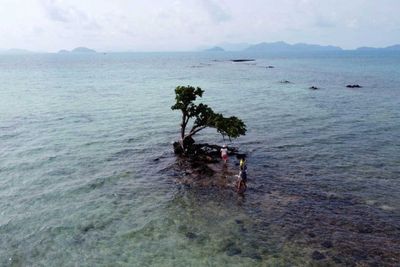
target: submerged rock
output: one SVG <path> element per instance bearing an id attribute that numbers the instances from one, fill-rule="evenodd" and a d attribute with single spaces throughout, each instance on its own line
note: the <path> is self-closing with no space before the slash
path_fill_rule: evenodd
<path id="1" fill-rule="evenodd" d="M 280 83 L 285 84 L 290 84 L 291 82 L 287 80 L 281 80 Z"/>
<path id="2" fill-rule="evenodd" d="M 371 226 L 367 225 L 358 225 L 357 228 L 358 232 L 362 234 L 368 234 L 373 232 L 373 228 Z"/>
<path id="3" fill-rule="evenodd" d="M 332 242 L 330 241 L 325 241 L 322 243 L 320 244 L 325 248 L 332 248 L 333 246 Z"/>
<path id="4" fill-rule="evenodd" d="M 227 240 L 223 242 L 226 243 L 222 245 L 222 251 L 225 251 L 228 256 L 232 256 L 237 255 L 242 253 L 242 250 L 238 247 L 237 246 L 232 240 Z"/>
<path id="5" fill-rule="evenodd" d="M 318 260 L 322 260 L 326 258 L 325 255 L 320 252 L 316 250 L 316 251 L 313 252 L 311 256 L 313 258 L 311 259 Z"/>
<path id="6" fill-rule="evenodd" d="M 196 234 L 192 232 L 188 232 L 184 235 L 189 239 L 193 239 L 197 238 L 197 234 Z"/>
<path id="7" fill-rule="evenodd" d="M 87 225 L 83 227 L 82 227 L 81 231 L 84 233 L 88 232 L 90 230 L 94 229 L 95 227 L 93 223 L 91 223 Z"/>
<path id="8" fill-rule="evenodd" d="M 245 257 L 247 257 L 253 259 L 257 261 L 261 261 L 262 259 L 261 255 L 259 253 L 255 252 L 248 252 L 244 253 L 240 256 Z"/>
<path id="9" fill-rule="evenodd" d="M 242 250 L 241 252 L 241 249 L 235 246 L 231 246 L 233 247 L 230 247 L 226 249 L 226 253 L 228 256 L 232 256 L 236 255 L 241 254 Z"/>

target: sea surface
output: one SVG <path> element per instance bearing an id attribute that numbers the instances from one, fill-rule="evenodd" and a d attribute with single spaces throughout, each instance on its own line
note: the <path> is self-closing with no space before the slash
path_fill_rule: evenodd
<path id="1" fill-rule="evenodd" d="M 358 52 L 344 51 L 300 54 L 188 53 L 126 53 L 0 55 L 0 266 L 399 266 L 400 250 L 400 52 Z M 248 189 L 244 196 L 237 195 L 231 187 L 238 169 L 236 158 L 230 157 L 227 168 L 217 165 L 226 176 L 226 186 L 205 186 L 200 183 L 182 183 L 190 172 L 173 153 L 172 142 L 179 139 L 180 113 L 169 108 L 174 104 L 174 88 L 179 85 L 198 86 L 205 90 L 202 101 L 224 115 L 240 117 L 247 124 L 248 134 L 227 143 L 248 155 Z M 222 145 L 224 141 L 214 130 L 207 130 L 198 134 L 194 139 Z M 256 61 L 233 63 L 230 59 L 250 58 Z M 362 88 L 345 88 L 349 84 L 360 84 Z M 309 86 L 316 86 L 320 90 L 310 90 Z"/>

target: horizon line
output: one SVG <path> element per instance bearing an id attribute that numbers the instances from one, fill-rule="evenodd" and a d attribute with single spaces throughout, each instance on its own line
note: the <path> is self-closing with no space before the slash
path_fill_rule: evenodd
<path id="1" fill-rule="evenodd" d="M 302 44 L 307 45 L 314 45 L 324 47 L 334 47 L 340 49 L 335 51 L 354 51 L 358 50 L 362 48 L 371 49 L 385 49 L 394 46 L 400 45 L 400 43 L 393 44 L 382 47 L 365 46 L 361 46 L 354 48 L 347 49 L 336 45 L 325 45 L 310 43 L 299 42 L 295 43 L 289 43 L 285 41 L 278 41 L 270 42 L 262 41 L 264 42 L 252 43 L 247 43 L 243 42 L 239 44 L 243 45 L 246 44 L 247 46 L 246 48 L 238 49 L 225 49 L 224 46 L 235 45 L 240 43 L 226 43 L 214 45 L 206 46 L 199 48 L 184 50 L 124 50 L 117 49 L 115 50 L 98 50 L 85 46 L 79 46 L 69 49 L 62 48 L 55 51 L 48 51 L 32 50 L 24 48 L 0 48 L 0 54 L 5 54 L 9 53 L 12 54 L 12 51 L 23 53 L 48 54 L 56 54 L 64 51 L 67 53 L 80 53 L 71 51 L 77 48 L 86 48 L 92 50 L 97 53 L 178 53 L 201 52 L 205 52 L 205 50 L 209 50 L 215 48 L 221 48 L 225 51 L 219 51 L 222 52 L 245 52 L 246 49 L 253 46 L 263 44 L 276 44 L 278 43 L 287 44 L 291 46 Z"/>

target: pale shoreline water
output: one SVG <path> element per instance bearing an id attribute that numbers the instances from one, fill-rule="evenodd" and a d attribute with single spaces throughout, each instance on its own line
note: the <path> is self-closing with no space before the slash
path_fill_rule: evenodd
<path id="1" fill-rule="evenodd" d="M 352 265 L 357 264 L 395 266 L 400 260 L 400 183 L 399 179 L 400 113 L 398 106 L 400 99 L 400 55 L 396 53 L 341 52 L 308 54 L 174 53 L 127 53 L 67 56 L 54 54 L 13 56 L 0 56 L 0 237 L 0 266 L 102 265 L 141 266 L 229 266 Z M 248 134 L 232 143 L 249 155 L 249 189 L 243 199 L 229 188 L 180 183 L 189 177 L 173 154 L 171 143 L 178 138 L 179 114 L 170 110 L 175 86 L 188 84 L 205 89 L 203 101 L 221 113 L 240 116 L 248 126 Z M 207 131 L 195 140 L 222 143 L 221 137 L 213 131 Z M 254 62 L 233 63 L 228 60 L 237 58 L 255 58 Z M 228 166 L 230 175 L 237 167 L 233 158 Z M 346 88 L 346 84 L 360 84 L 364 88 L 356 89 Z M 318 86 L 320 90 L 309 90 L 309 86 Z M 280 84 L 281 80 L 289 80 L 291 84 Z"/>

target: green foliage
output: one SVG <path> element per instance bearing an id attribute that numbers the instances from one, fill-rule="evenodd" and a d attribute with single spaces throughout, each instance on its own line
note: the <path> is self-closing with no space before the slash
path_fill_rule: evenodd
<path id="1" fill-rule="evenodd" d="M 193 101 L 195 101 L 197 97 L 202 97 L 202 95 L 204 91 L 200 88 L 199 87 L 195 88 L 191 86 L 180 86 L 176 87 L 175 92 L 176 98 L 175 96 L 176 101 L 175 105 L 174 105 L 170 108 L 173 110 L 181 109 L 180 110 L 189 112 L 189 111 L 195 107 Z"/>
<path id="2" fill-rule="evenodd" d="M 234 116 L 233 116 L 226 118 L 224 117 L 220 114 L 216 114 L 215 123 L 214 129 L 215 128 L 216 128 L 218 132 L 222 134 L 223 136 L 227 136 L 230 138 L 236 138 L 242 135 L 245 135 L 246 131 L 246 126 L 243 121 L 238 118 Z"/>
<path id="3" fill-rule="evenodd" d="M 199 131 L 208 127 L 217 129 L 216 130 L 221 134 L 230 138 L 236 138 L 246 133 L 246 126 L 242 120 L 234 116 L 230 117 L 224 117 L 221 113 L 216 113 L 207 105 L 201 103 L 197 104 L 194 103 L 198 97 L 202 97 L 204 91 L 198 87 L 197 88 L 190 86 L 178 86 L 175 90 L 175 97 L 176 103 L 170 108 L 173 110 L 179 110 L 182 112 L 181 135 L 182 141 L 186 138 L 191 137 Z M 193 119 L 193 124 L 191 130 L 186 135 L 186 128 L 190 119 Z"/>

